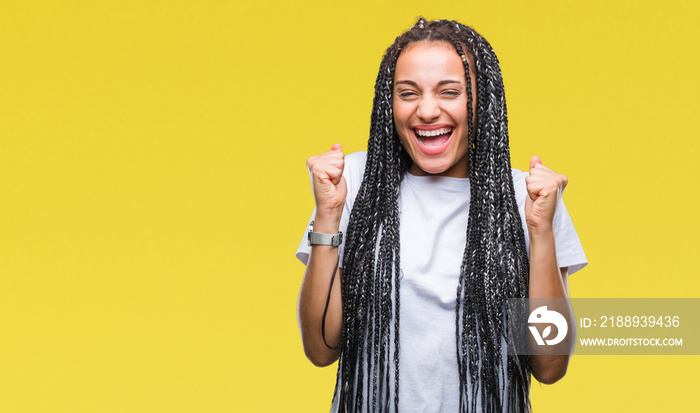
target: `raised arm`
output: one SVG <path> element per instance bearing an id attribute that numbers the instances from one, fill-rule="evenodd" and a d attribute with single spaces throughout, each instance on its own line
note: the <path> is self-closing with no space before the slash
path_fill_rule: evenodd
<path id="1" fill-rule="evenodd" d="M 568 181 L 567 177 L 557 173 L 543 165 L 539 157 L 533 155 L 530 165 L 530 174 L 526 179 L 528 195 L 525 205 L 526 220 L 530 239 L 530 271 L 529 298 L 569 298 L 568 269 L 559 267 L 557 262 L 554 237 L 553 220 L 557 204 Z M 542 383 L 551 384 L 559 380 L 565 375 L 570 357 L 569 355 L 553 355 L 541 354 L 532 356 L 533 376 Z M 568 301 L 566 307 L 555 309 L 567 319 L 569 329 L 566 339 L 557 347 L 566 349 L 574 345 L 576 333 L 575 317 Z M 535 310 L 532 300 L 530 311 Z M 536 345 L 533 340 L 530 345 Z"/>
<path id="2" fill-rule="evenodd" d="M 325 321 L 325 339 L 329 346 L 335 347 L 340 343 L 342 335 L 342 307 L 340 289 L 342 274 L 340 267 L 334 276 L 333 272 L 338 258 L 338 247 L 327 245 L 313 245 L 311 251 L 302 283 L 298 303 L 298 322 L 305 354 L 314 365 L 322 367 L 330 365 L 338 359 L 340 350 L 328 348 L 324 342 L 322 331 L 322 322 L 332 276 L 336 277 L 334 281 Z M 312 187 L 316 204 L 316 213 L 314 221 L 314 232 L 337 235 L 347 192 L 347 185 L 342 173 L 344 169 L 344 155 L 340 144 L 335 144 L 330 151 L 307 159 L 307 167 L 311 175 Z"/>

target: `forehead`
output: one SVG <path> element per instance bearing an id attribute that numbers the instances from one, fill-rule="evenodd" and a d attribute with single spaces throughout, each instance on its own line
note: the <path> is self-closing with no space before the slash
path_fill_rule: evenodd
<path id="1" fill-rule="evenodd" d="M 417 81 L 421 80 L 428 82 L 449 79 L 465 81 L 464 66 L 461 58 L 457 53 L 453 46 L 443 42 L 421 42 L 411 44 L 401 52 L 397 61 L 395 72 L 394 81 L 408 80 Z"/>

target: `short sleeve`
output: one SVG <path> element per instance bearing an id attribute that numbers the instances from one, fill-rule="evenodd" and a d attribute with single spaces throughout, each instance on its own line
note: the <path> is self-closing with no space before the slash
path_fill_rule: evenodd
<path id="1" fill-rule="evenodd" d="M 351 213 L 353 204 L 362 181 L 366 159 L 366 152 L 356 152 L 345 156 L 345 165 L 343 175 L 346 180 L 348 190 L 345 204 L 342 214 L 339 229 L 345 236 Z M 307 265 L 311 249 L 308 244 L 307 237 L 310 223 L 315 219 L 316 209 L 315 207 L 307 223 L 301 241 L 296 252 L 296 257 L 305 265 Z M 339 247 L 340 268 L 342 268 L 345 240 Z"/>
<path id="2" fill-rule="evenodd" d="M 578 271 L 586 266 L 588 262 L 579 238 L 565 204 L 564 199 L 560 197 L 554 219 L 555 246 L 556 248 L 557 261 L 560 268 L 568 267 L 568 274 L 570 275 Z"/>
<path id="3" fill-rule="evenodd" d="M 557 204 L 557 208 L 553 220 L 553 225 L 555 240 L 555 246 L 558 266 L 561 268 L 568 267 L 568 274 L 570 275 L 585 267 L 588 263 L 586 256 L 575 228 L 564 201 L 561 197 Z M 515 194 L 522 220 L 528 256 L 530 252 L 530 246 L 527 225 L 525 221 L 525 202 L 527 195 L 527 188 L 524 178 L 530 174 L 513 168 L 513 175 Z"/>

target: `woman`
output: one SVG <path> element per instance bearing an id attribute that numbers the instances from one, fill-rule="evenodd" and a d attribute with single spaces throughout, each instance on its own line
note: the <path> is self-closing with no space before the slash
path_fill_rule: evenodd
<path id="1" fill-rule="evenodd" d="M 529 411 L 530 373 L 543 383 L 553 383 L 565 375 L 569 355 L 508 356 L 505 299 L 516 297 L 568 297 L 567 275 L 587 265 L 585 256 L 560 196 L 568 179 L 543 165 L 537 156 L 532 157 L 529 173 L 510 168 L 505 97 L 499 62 L 487 41 L 470 28 L 453 21 L 426 21 L 422 18 L 387 49 L 377 79 L 367 152 L 344 156 L 341 145 L 307 160 L 316 204 L 309 241 L 303 240 L 296 254 L 307 266 L 299 297 L 298 316 L 305 353 L 314 364 L 324 367 L 339 359 L 334 411 Z M 564 312 L 574 330 L 570 308 Z"/>

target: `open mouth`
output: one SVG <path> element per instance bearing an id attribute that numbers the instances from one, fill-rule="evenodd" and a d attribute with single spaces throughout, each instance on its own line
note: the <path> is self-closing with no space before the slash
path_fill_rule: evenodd
<path id="1" fill-rule="evenodd" d="M 429 152 L 433 152 L 446 146 L 449 141 L 453 131 L 453 127 L 444 127 L 439 129 L 429 130 L 425 130 L 414 128 L 413 131 L 415 136 L 422 147 Z"/>

